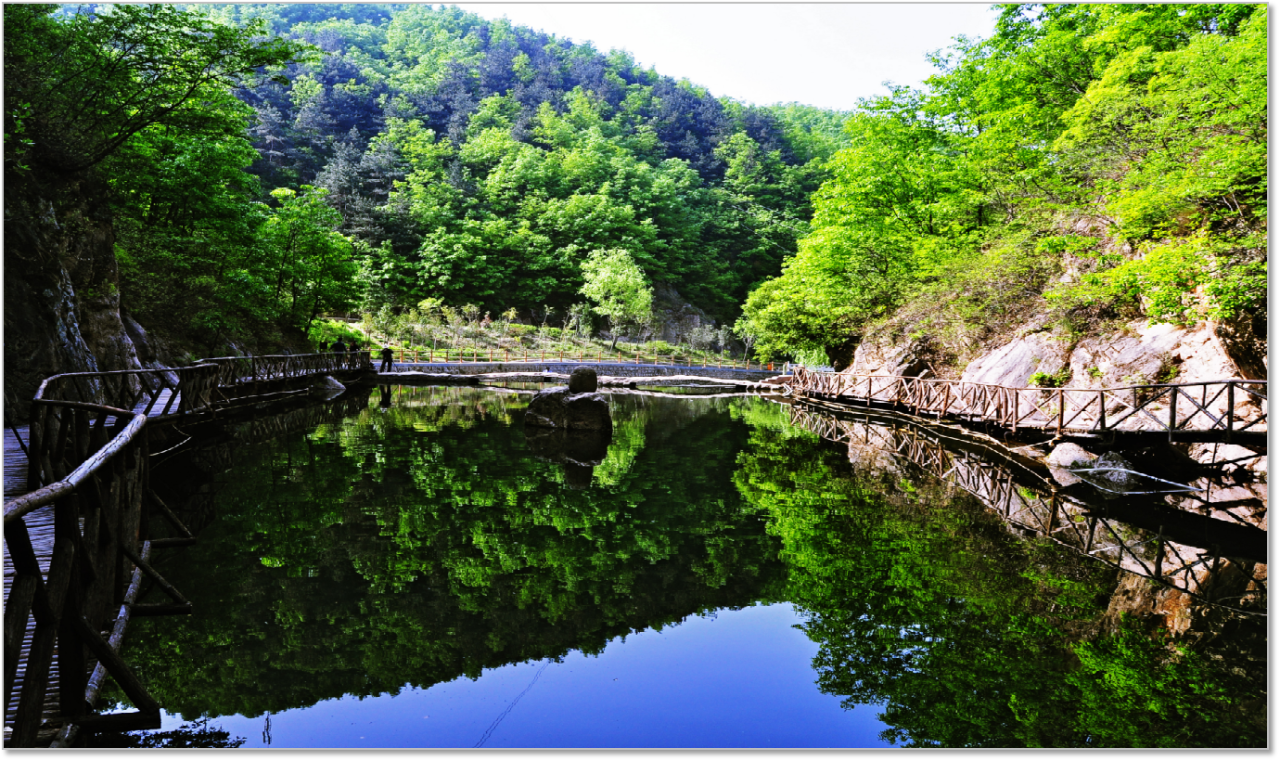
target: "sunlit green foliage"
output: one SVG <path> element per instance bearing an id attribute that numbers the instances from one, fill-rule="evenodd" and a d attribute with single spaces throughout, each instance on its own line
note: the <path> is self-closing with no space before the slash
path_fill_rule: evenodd
<path id="1" fill-rule="evenodd" d="M 759 287 L 746 302 L 743 327 L 756 333 L 762 351 L 772 356 L 841 345 L 910 303 L 922 327 L 937 333 L 957 330 L 980 339 L 989 322 L 973 311 L 1002 290 L 1027 309 L 1045 306 L 1039 297 L 1054 275 L 1077 268 L 1083 276 L 1051 290 L 1060 310 L 1112 308 L 1158 321 L 1189 323 L 1206 318 L 1225 320 L 1261 308 L 1265 299 L 1267 155 L 1266 14 L 1257 5 L 1006 5 L 990 40 L 963 40 L 934 59 L 940 70 L 920 92 L 899 88 L 889 97 L 866 100 L 848 124 L 854 146 L 838 151 L 827 165 L 832 175 L 815 198 L 814 228 L 780 277 Z M 1043 250 L 1035 241 L 1074 236 L 1090 241 L 1080 250 Z M 1041 266 L 1024 261 L 1033 254 L 1045 260 Z"/>

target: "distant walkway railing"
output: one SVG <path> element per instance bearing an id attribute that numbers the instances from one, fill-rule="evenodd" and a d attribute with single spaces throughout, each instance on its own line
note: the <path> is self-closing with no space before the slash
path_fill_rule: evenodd
<path id="1" fill-rule="evenodd" d="M 1241 441 L 1265 443 L 1267 428 L 1267 381 L 1238 379 L 1177 384 L 1154 384 L 1095 389 L 1053 388 L 1016 388 L 948 379 L 820 373 L 798 367 L 783 393 L 872 405 L 883 405 L 915 414 L 973 422 L 989 422 L 1012 430 L 1033 429 L 1063 434 L 1129 432 L 1164 433 L 1172 440 Z"/>
<path id="2" fill-rule="evenodd" d="M 372 360 L 367 352 L 326 352 L 328 353 L 218 357 L 198 360 L 202 363 L 211 363 L 217 366 L 217 385 L 222 388 L 242 384 L 322 375 L 343 370 L 373 370 Z"/>
<path id="3" fill-rule="evenodd" d="M 396 349 L 392 359 L 401 364 L 468 363 L 531 363 L 564 362 L 596 363 L 613 362 L 621 364 L 651 364 L 661 366 L 692 367 L 708 367 L 762 371 L 773 371 L 773 364 L 730 359 L 721 357 L 696 359 L 688 355 L 682 360 L 656 353 L 612 351 L 606 353 L 601 347 L 594 351 L 534 350 L 525 349 L 515 350 L 487 347 L 469 349 L 465 348 L 408 350 Z M 377 361 L 378 351 L 371 351 L 370 356 Z"/>

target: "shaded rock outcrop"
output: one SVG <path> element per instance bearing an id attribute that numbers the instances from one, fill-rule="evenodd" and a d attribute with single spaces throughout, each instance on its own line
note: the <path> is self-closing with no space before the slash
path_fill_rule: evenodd
<path id="1" fill-rule="evenodd" d="M 29 418 L 30 401 L 41 381 L 58 373 L 138 369 L 143 367 L 120 313 L 118 273 L 114 249 L 115 237 L 105 189 L 90 180 L 65 183 L 47 199 L 36 188 L 17 183 L 6 187 L 4 307 L 5 342 L 5 422 L 23 421 Z"/>

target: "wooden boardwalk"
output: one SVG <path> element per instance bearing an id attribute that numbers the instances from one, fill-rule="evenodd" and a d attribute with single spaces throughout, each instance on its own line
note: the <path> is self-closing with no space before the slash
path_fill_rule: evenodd
<path id="1" fill-rule="evenodd" d="M 24 448 L 29 440 L 29 426 L 16 427 L 17 433 L 7 427 L 4 431 L 4 479 L 3 492 L 5 501 L 27 493 L 28 461 Z M 49 505 L 26 516 L 25 521 L 42 573 L 47 576 L 52 555 L 54 528 L 53 508 Z M 17 698 L 24 676 L 22 666 L 14 689 L 5 699 L 5 739 L 7 744 L 17 707 Z M 4 547 L 3 568 L 3 598 L 8 601 L 15 576 L 15 569 L 6 543 Z M 23 664 L 27 661 L 33 641 L 34 617 L 29 615 L 22 642 L 19 659 Z M 44 713 L 52 715 L 57 713 L 58 683 L 55 675 L 51 680 L 46 696 Z M 57 655 L 55 650 L 51 672 L 57 673 Z M 45 732 L 43 738 L 46 742 L 52 738 L 52 732 Z"/>
<path id="2" fill-rule="evenodd" d="M 1163 437 L 1170 441 L 1225 442 L 1265 447 L 1267 440 L 1267 380 L 1234 379 L 1178 384 L 1152 384 L 1111 388 L 1014 388 L 949 379 L 814 372 L 800 367 L 785 385 L 785 394 L 906 412 L 911 414 L 968 423 L 995 425 L 1016 433 L 1019 429 L 1053 433 L 1056 437 L 1097 436 Z"/>

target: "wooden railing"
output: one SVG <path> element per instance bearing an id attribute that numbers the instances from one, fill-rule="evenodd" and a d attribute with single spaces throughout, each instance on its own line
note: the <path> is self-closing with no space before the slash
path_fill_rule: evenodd
<path id="1" fill-rule="evenodd" d="M 1029 428 L 1064 433 L 1158 432 L 1170 435 L 1192 432 L 1214 434 L 1214 439 L 1265 439 L 1267 428 L 1267 381 L 1238 379 L 1177 384 L 1158 384 L 1096 389 L 1048 388 L 1015 388 L 947 379 L 820 373 L 798 367 L 787 387 L 795 395 L 889 406 L 915 414 L 975 422 L 989 422 L 1014 430 Z"/>
<path id="2" fill-rule="evenodd" d="M 153 421 L 193 411 L 207 410 L 212 403 L 214 390 L 218 383 L 218 367 L 210 362 L 186 367 L 145 370 L 69 373 L 47 378 L 36 391 L 35 400 L 77 401 L 122 409 L 143 414 Z M 39 416 L 39 404 L 33 414 Z"/>
<path id="3" fill-rule="evenodd" d="M 117 622 L 128 617 L 130 575 L 148 565 L 144 559 L 150 548 L 141 543 L 147 463 L 146 417 L 131 410 L 80 402 L 37 399 L 28 452 L 43 487 L 4 504 L 5 542 L 14 572 L 4 610 L 5 712 L 9 746 L 28 747 L 48 738 L 47 719 L 54 715 L 53 727 L 66 723 L 122 728 L 159 727 L 159 708 L 118 654 L 122 634 L 105 639 L 99 632 L 111 623 L 114 606 L 123 606 Z M 139 710 L 109 717 L 93 715 L 89 697 L 109 672 Z M 56 682 L 56 703 L 47 707 L 52 679 Z M 87 668 L 92 657 L 99 661 L 93 677 Z M 43 569 L 39 555 L 47 558 Z"/>
<path id="4" fill-rule="evenodd" d="M 696 359 L 688 355 L 681 361 L 672 356 L 618 351 L 605 352 L 601 347 L 592 352 L 581 348 L 577 351 L 554 350 L 500 349 L 491 347 L 469 348 L 395 350 L 394 360 L 399 363 L 498 363 L 536 363 L 559 362 L 592 363 L 645 364 L 663 366 L 694 367 L 773 371 L 773 364 L 728 359 L 721 357 Z M 371 355 L 376 362 L 379 354 L 374 350 Z"/>
<path id="5" fill-rule="evenodd" d="M 228 387 L 243 384 L 319 375 L 345 370 L 370 370 L 374 366 L 367 352 L 330 352 L 328 353 L 224 357 L 201 359 L 200 363 L 211 363 L 217 366 L 217 386 Z"/>

